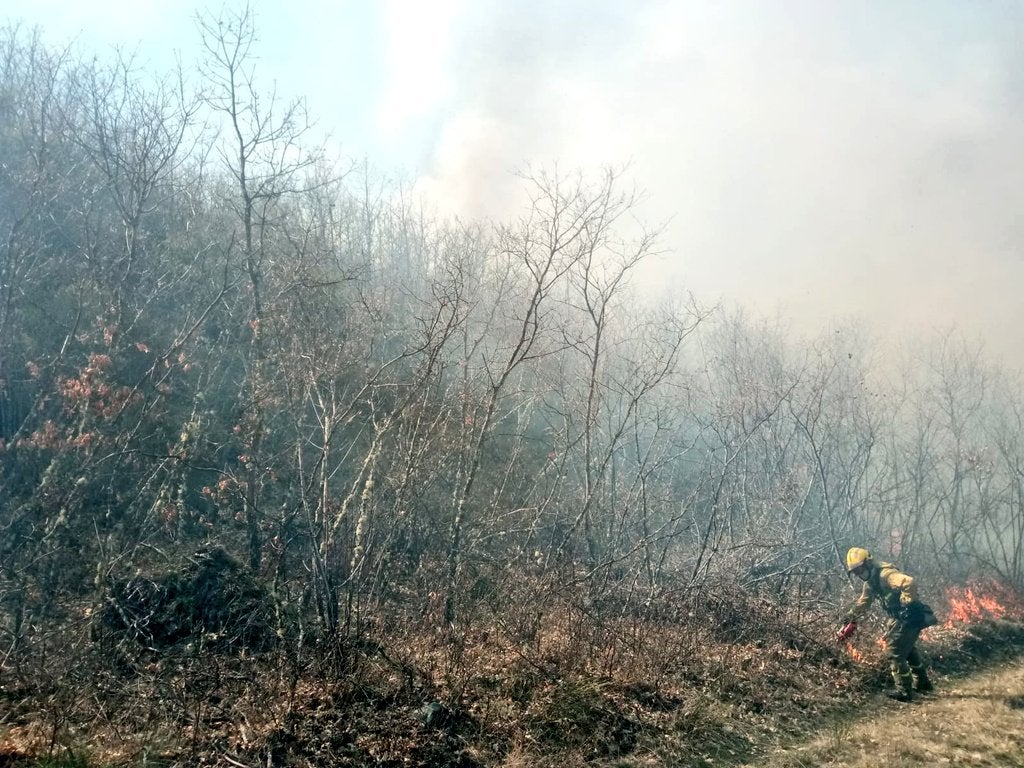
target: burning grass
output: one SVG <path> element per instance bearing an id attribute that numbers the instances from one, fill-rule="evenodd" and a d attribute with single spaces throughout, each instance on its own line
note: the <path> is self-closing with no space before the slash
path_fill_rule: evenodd
<path id="1" fill-rule="evenodd" d="M 959 625 L 966 625 L 989 619 L 994 620 L 1006 619 L 1019 622 L 1024 620 L 1024 596 L 994 580 L 979 580 L 965 586 L 950 586 L 945 591 L 945 599 L 948 606 L 947 618 L 944 627 L 953 629 Z"/>

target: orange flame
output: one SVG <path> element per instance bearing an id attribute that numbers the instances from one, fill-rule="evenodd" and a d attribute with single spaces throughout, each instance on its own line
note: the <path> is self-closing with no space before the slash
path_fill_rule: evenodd
<path id="1" fill-rule="evenodd" d="M 1024 605 L 1020 597 L 1007 588 L 995 582 L 986 583 L 976 582 L 962 587 L 951 587 L 946 590 L 945 596 L 949 607 L 945 627 L 952 628 L 958 624 L 971 623 L 988 619 L 1021 618 L 1024 614 Z"/>
<path id="2" fill-rule="evenodd" d="M 850 641 L 846 641 L 846 647 L 852 659 L 856 662 L 860 663 L 865 660 L 864 656 L 856 649 Z"/>

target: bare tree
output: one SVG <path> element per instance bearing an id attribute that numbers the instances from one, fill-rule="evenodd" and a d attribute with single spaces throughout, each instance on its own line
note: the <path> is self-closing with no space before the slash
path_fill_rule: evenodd
<path id="1" fill-rule="evenodd" d="M 199 19 L 199 31 L 207 56 L 200 70 L 207 84 L 206 103 L 224 118 L 226 135 L 217 151 L 236 184 L 235 210 L 239 231 L 237 236 L 248 301 L 245 323 L 249 338 L 244 389 L 239 395 L 246 470 L 244 497 L 248 533 L 249 564 L 254 572 L 260 569 L 263 543 L 261 487 L 264 481 L 264 443 L 267 428 L 265 410 L 271 387 L 266 368 L 265 327 L 267 322 L 265 293 L 268 269 L 274 266 L 275 235 L 279 234 L 275 217 L 281 199 L 309 188 L 307 172 L 314 168 L 320 156 L 307 153 L 299 143 L 308 128 L 304 103 L 297 101 L 282 105 L 273 93 L 264 98 L 254 86 L 253 47 L 256 41 L 253 11 L 248 6 L 236 12 L 224 10 L 219 16 Z"/>

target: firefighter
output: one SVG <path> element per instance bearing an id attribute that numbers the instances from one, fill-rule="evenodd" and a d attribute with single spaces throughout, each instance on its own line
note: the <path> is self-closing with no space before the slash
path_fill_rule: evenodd
<path id="1" fill-rule="evenodd" d="M 922 629 L 935 624 L 936 620 L 931 608 L 918 599 L 918 590 L 913 578 L 903 573 L 890 563 L 875 561 L 867 549 L 852 547 L 846 555 L 846 569 L 864 582 L 860 596 L 846 616 L 847 625 L 840 634 L 841 639 L 849 636 L 876 597 L 891 620 L 885 632 L 886 654 L 895 688 L 887 695 L 899 701 L 911 702 L 915 690 L 920 693 L 931 691 L 933 686 L 928 676 L 925 662 L 915 645 Z"/>

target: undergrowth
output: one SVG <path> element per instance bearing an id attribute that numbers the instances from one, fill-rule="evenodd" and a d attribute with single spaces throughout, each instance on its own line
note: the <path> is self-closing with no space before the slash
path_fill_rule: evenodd
<path id="1" fill-rule="evenodd" d="M 775 606 L 722 585 L 711 599 L 690 593 L 660 601 L 656 610 L 625 605 L 613 612 L 587 598 L 553 597 L 499 604 L 493 594 L 465 611 L 462 625 L 444 628 L 426 611 L 368 619 L 361 635 L 268 642 L 266 632 L 233 631 L 253 624 L 231 614 L 229 604 L 216 614 L 189 605 L 186 584 L 202 582 L 204 605 L 217 603 L 208 577 L 159 581 L 156 588 L 113 591 L 131 597 L 130 609 L 82 619 L 91 627 L 86 641 L 79 627 L 74 653 L 47 659 L 22 655 L 19 669 L 3 668 L 0 768 L 109 768 L 133 766 L 419 766 L 435 768 L 546 766 L 738 765 L 816 730 L 834 733 L 836 744 L 846 738 L 846 715 L 876 694 L 888 681 L 880 645 L 881 622 L 865 624 L 854 647 L 836 645 L 832 613 L 802 610 L 799 622 Z M 1024 646 L 1024 623 L 988 619 L 965 627 L 933 627 L 921 643 L 941 678 L 965 674 Z M 251 613 L 259 595 L 227 582 L 227 594 L 245 596 L 237 604 Z M 159 597 L 147 619 L 143 595 Z"/>

